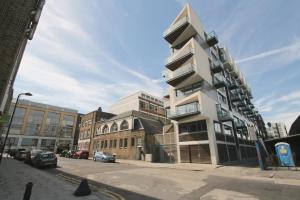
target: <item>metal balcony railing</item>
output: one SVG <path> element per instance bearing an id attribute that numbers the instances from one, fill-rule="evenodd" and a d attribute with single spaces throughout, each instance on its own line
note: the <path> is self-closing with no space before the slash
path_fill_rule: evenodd
<path id="1" fill-rule="evenodd" d="M 213 82 L 214 86 L 218 89 L 218 88 L 225 87 L 227 83 L 227 82 L 226 78 L 222 75 L 214 75 L 213 78 Z"/>
<path id="2" fill-rule="evenodd" d="M 207 35 L 206 43 L 207 41 L 208 46 L 210 46 L 210 47 L 218 43 L 218 39 L 216 34 L 214 31 L 210 33 Z"/>
<path id="3" fill-rule="evenodd" d="M 175 23 L 170 26 L 169 28 L 164 31 L 163 36 L 165 37 L 169 35 L 173 32 L 175 31 L 187 23 L 189 23 L 188 17 L 184 17 L 182 18 Z"/>
<path id="4" fill-rule="evenodd" d="M 181 61 L 180 60 L 194 54 L 194 49 L 190 47 L 182 47 L 185 49 L 180 50 L 175 53 L 171 54 L 167 59 L 166 57 L 165 65 L 167 66 L 172 64 L 177 61 Z"/>
<path id="5" fill-rule="evenodd" d="M 167 117 L 171 119 L 174 119 L 186 116 L 195 114 L 200 113 L 200 107 L 198 102 L 194 102 L 192 103 L 176 107 L 175 111 L 171 110 L 167 110 Z"/>
<path id="6" fill-rule="evenodd" d="M 174 71 L 167 70 L 163 71 L 163 76 L 167 82 L 168 81 L 169 81 L 180 77 L 190 73 L 193 72 L 194 72 L 194 66 L 192 64 L 188 64 L 188 65 L 183 66 Z"/>

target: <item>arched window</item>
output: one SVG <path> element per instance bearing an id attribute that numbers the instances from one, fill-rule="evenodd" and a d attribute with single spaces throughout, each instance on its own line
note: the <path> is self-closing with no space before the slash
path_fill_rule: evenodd
<path id="1" fill-rule="evenodd" d="M 125 130 L 129 128 L 129 124 L 128 124 L 127 120 L 125 120 L 121 123 L 120 130 Z"/>
<path id="2" fill-rule="evenodd" d="M 110 132 L 117 132 L 118 131 L 118 127 L 116 123 L 113 123 L 112 127 L 111 125 L 111 128 Z"/>
<path id="3" fill-rule="evenodd" d="M 109 129 L 107 125 L 105 125 L 102 130 L 102 133 L 108 133 L 109 131 Z"/>

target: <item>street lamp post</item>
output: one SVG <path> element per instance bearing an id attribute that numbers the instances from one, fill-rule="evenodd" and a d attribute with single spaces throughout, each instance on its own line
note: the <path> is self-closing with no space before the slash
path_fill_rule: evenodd
<path id="1" fill-rule="evenodd" d="M 14 107 L 9 123 L 6 134 L 3 145 L 2 144 L 0 159 L 0 165 L 2 160 L 4 150 L 5 148 L 6 141 L 10 130 L 13 119 L 17 105 L 18 101 L 20 97 L 20 96 L 24 95 L 28 96 L 32 96 L 32 94 L 28 92 L 26 93 L 20 93 L 17 97 L 16 102 L 14 106 Z"/>

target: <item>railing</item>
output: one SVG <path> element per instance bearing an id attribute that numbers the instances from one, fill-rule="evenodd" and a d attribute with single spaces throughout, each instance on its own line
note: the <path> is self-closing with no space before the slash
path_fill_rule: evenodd
<path id="1" fill-rule="evenodd" d="M 177 51 L 178 52 L 171 54 L 167 59 L 166 57 L 165 65 L 166 65 L 182 58 L 188 55 L 189 54 L 193 54 L 194 52 L 193 48 L 189 47 L 182 47 L 185 49 L 181 50 Z M 181 54 L 181 56 L 179 57 L 176 56 L 178 55 Z"/>
<path id="2" fill-rule="evenodd" d="M 224 110 L 222 108 L 220 104 L 215 105 L 217 106 L 217 115 L 219 120 L 228 120 L 233 119 L 233 116 L 231 112 Z"/>
<path id="3" fill-rule="evenodd" d="M 189 22 L 188 19 L 188 17 L 185 17 L 179 20 L 175 23 L 170 26 L 167 30 L 165 30 L 163 34 L 164 36 L 165 37 L 171 33 L 185 24 Z"/>
<path id="4" fill-rule="evenodd" d="M 167 82 L 168 81 L 184 75 L 190 73 L 194 71 L 194 66 L 191 64 L 187 64 L 189 65 L 185 65 L 181 67 L 174 71 L 168 70 L 163 71 L 163 76 Z"/>
<path id="5" fill-rule="evenodd" d="M 227 83 L 227 81 L 225 77 L 221 75 L 222 76 L 214 75 L 213 80 L 214 85 L 225 84 Z"/>
<path id="6" fill-rule="evenodd" d="M 193 114 L 200 112 L 200 107 L 198 102 L 194 102 L 192 103 L 176 107 L 176 111 L 170 110 L 167 111 L 167 116 L 170 118 L 175 118 L 188 115 Z"/>

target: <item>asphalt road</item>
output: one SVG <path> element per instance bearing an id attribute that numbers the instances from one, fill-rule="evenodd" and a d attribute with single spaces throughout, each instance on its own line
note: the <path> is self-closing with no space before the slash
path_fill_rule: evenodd
<path id="1" fill-rule="evenodd" d="M 118 194 L 127 199 L 204 199 L 245 199 L 249 200 L 260 199 L 280 200 L 287 199 L 287 200 L 300 199 L 300 186 L 281 185 L 268 181 L 262 181 L 244 180 L 219 176 L 210 175 L 204 171 L 193 171 L 163 168 L 140 167 L 135 165 L 116 163 L 107 163 L 95 162 L 91 160 L 82 160 L 59 158 L 59 167 L 56 169 L 46 169 L 46 171 L 52 174 L 60 174 L 62 173 L 75 178 L 86 178 L 94 185 L 98 187 L 105 188 Z"/>

